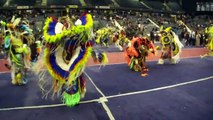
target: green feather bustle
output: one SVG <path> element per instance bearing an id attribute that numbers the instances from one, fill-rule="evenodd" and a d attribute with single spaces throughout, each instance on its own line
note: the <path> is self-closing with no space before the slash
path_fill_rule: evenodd
<path id="1" fill-rule="evenodd" d="M 63 93 L 63 102 L 67 107 L 71 107 L 74 106 L 80 102 L 81 96 L 79 91 L 74 94 L 69 94 L 66 92 Z"/>

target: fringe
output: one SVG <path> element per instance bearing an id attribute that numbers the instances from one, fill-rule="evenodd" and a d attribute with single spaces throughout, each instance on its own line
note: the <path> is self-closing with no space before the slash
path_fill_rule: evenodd
<path id="1" fill-rule="evenodd" d="M 81 96 L 79 90 L 77 93 L 73 94 L 69 94 L 65 92 L 63 94 L 63 99 L 62 99 L 64 104 L 66 104 L 66 106 L 70 107 L 74 106 L 80 102 Z"/>

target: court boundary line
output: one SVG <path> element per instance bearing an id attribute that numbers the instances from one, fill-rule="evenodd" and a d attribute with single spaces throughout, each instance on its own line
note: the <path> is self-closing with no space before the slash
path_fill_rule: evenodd
<path id="1" fill-rule="evenodd" d="M 44 105 L 30 106 L 16 107 L 1 108 L 0 107 L 0 112 L 3 111 L 19 110 L 32 109 L 37 109 L 46 108 L 61 107 L 66 107 L 66 105 L 64 104 L 53 104 L 49 105 Z M 90 103 L 97 102 L 100 100 L 98 99 L 91 99 L 93 100 L 80 101 L 79 105 L 80 104 L 85 104 Z"/>
<path id="2" fill-rule="evenodd" d="M 95 88 L 99 93 L 100 94 L 103 96 L 99 98 L 99 104 L 100 102 L 106 112 L 110 120 L 115 120 L 115 119 L 111 111 L 108 106 L 107 106 L 105 102 L 108 102 L 108 100 L 101 90 L 97 87 L 97 86 L 93 81 L 91 77 L 85 72 L 84 73 L 89 80 Z"/>
<path id="3" fill-rule="evenodd" d="M 213 79 L 213 76 L 208 76 L 210 77 L 206 77 L 190 81 L 186 82 L 184 82 L 176 84 L 165 86 L 151 89 L 139 91 L 126 93 L 116 95 L 106 96 L 108 99 L 113 98 L 126 96 L 140 94 L 152 92 L 163 90 L 173 88 L 182 86 L 191 84 L 200 82 L 205 81 L 212 79 Z"/>
<path id="4" fill-rule="evenodd" d="M 97 86 L 93 81 L 91 77 L 85 72 L 84 73 L 89 80 L 95 88 L 102 96 L 102 97 L 106 98 L 106 97 L 103 93 Z"/>
<path id="5" fill-rule="evenodd" d="M 190 84 L 197 83 L 213 79 L 213 76 L 208 76 L 210 77 L 206 77 L 190 81 L 186 82 L 184 82 L 180 83 L 167 86 L 160 87 L 146 90 L 139 91 L 126 93 L 116 95 L 106 96 L 107 99 L 108 97 L 108 99 L 120 97 L 132 95 L 141 94 L 152 92 L 168 89 L 182 86 Z M 53 104 L 51 105 L 42 105 L 32 106 L 16 107 L 4 108 L 0 108 L 0 112 L 3 111 L 17 110 L 30 109 L 48 108 L 50 108 L 56 107 L 67 106 L 64 104 Z M 78 104 L 84 104 L 96 102 L 99 102 L 102 97 L 101 97 L 98 99 L 89 100 L 85 101 L 82 101 Z"/>

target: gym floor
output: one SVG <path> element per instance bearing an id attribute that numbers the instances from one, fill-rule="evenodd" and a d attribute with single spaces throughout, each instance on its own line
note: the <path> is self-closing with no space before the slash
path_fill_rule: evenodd
<path id="1" fill-rule="evenodd" d="M 147 59 L 147 64 L 149 68 L 149 75 L 146 77 L 142 77 L 139 72 L 130 71 L 126 63 L 122 52 L 113 51 L 108 52 L 109 64 L 102 66 L 93 63 L 91 59 L 88 62 L 85 72 L 87 83 L 87 92 L 85 97 L 77 106 L 69 108 L 62 104 L 60 99 L 52 99 L 49 97 L 46 99 L 42 98 L 42 93 L 38 85 L 38 79 L 33 73 L 29 73 L 29 84 L 22 86 L 13 86 L 11 83 L 11 79 L 9 70 L 3 66 L 7 61 L 3 59 L 0 60 L 0 120 L 60 120 L 64 119 L 69 120 L 145 120 L 213 120 L 213 97 L 211 92 L 213 91 L 213 58 L 209 57 L 201 59 L 199 56 L 207 52 L 206 48 L 187 48 L 183 49 L 180 63 L 175 65 L 171 64 L 167 61 L 162 65 L 157 65 L 157 59 L 159 58 L 160 52 L 155 56 L 150 55 Z"/>

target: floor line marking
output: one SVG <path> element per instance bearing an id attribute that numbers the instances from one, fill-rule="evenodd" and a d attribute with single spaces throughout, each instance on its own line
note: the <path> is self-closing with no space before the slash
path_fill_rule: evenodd
<path id="1" fill-rule="evenodd" d="M 107 96 L 105 97 L 109 99 L 110 98 L 114 98 L 119 97 L 132 95 L 139 94 L 147 93 L 152 92 L 163 90 L 171 88 L 173 88 L 181 86 L 190 84 L 195 83 L 196 83 L 209 80 L 212 79 L 213 79 L 213 76 L 208 77 L 202 78 L 199 79 L 186 82 L 176 84 L 162 87 L 155 88 L 146 90 L 139 91 L 126 93 L 115 95 Z"/>
<path id="2" fill-rule="evenodd" d="M 86 72 L 84 72 L 87 77 L 89 80 L 93 85 L 98 92 L 105 98 L 106 97 L 103 93 L 96 85 L 91 78 Z"/>
<path id="3" fill-rule="evenodd" d="M 115 120 L 114 115 L 113 117 L 112 113 L 109 108 L 106 104 L 105 102 L 101 102 L 101 103 L 103 107 L 107 113 L 107 114 L 110 119 L 111 120 Z"/>
<path id="4" fill-rule="evenodd" d="M 108 101 L 106 97 L 103 93 L 97 86 L 93 81 L 91 77 L 85 72 L 84 72 L 87 77 L 91 83 L 92 83 L 95 88 L 95 89 L 103 96 L 99 98 L 99 103 L 101 103 L 108 116 L 110 119 L 111 120 L 115 120 L 115 119 L 111 111 L 108 106 L 107 106 L 105 102 L 109 102 Z"/>
<path id="5" fill-rule="evenodd" d="M 4 71 L 0 72 L 0 74 L 3 74 L 10 73 L 10 71 Z"/>
<path id="6" fill-rule="evenodd" d="M 33 109 L 49 108 L 58 107 L 62 107 L 67 105 L 63 104 L 53 104 L 51 105 L 45 105 L 31 106 L 17 107 L 4 108 L 0 108 L 0 111 L 5 111 L 18 110 Z M 82 101 L 78 104 L 83 104 L 97 102 L 100 100 L 98 99 L 94 99 L 92 100 Z"/>
<path id="7" fill-rule="evenodd" d="M 147 90 L 140 91 L 127 93 L 116 95 L 106 96 L 106 98 L 114 98 L 119 97 L 132 95 L 146 93 L 162 90 L 169 89 L 169 88 L 173 88 L 189 84 L 196 83 L 209 80 L 213 78 L 213 76 L 208 77 L 202 78 L 199 79 L 187 82 L 185 82 L 173 85 L 161 87 Z M 4 111 L 17 110 L 32 109 L 47 108 L 60 107 L 67 106 L 64 104 L 54 104 L 50 105 L 46 105 L 32 106 L 19 107 L 5 108 L 0 108 L 0 111 Z M 84 101 L 82 101 L 78 104 L 84 104 L 88 103 L 99 102 L 101 98 L 97 99 L 90 100 Z M 103 105 L 103 107 L 107 107 L 104 104 Z M 103 103 L 105 102 L 101 102 Z"/>

